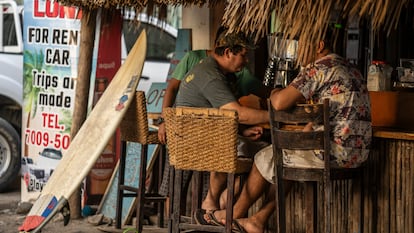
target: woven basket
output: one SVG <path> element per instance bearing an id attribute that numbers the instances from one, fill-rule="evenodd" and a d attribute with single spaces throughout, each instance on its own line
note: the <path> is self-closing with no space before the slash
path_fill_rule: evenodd
<path id="1" fill-rule="evenodd" d="M 198 108 L 179 107 L 175 108 L 166 108 L 165 115 L 168 147 L 170 160 L 170 164 L 174 165 L 176 169 L 204 171 L 229 172 L 236 172 L 237 164 L 238 118 L 236 112 L 231 110 L 222 110 L 210 108 Z"/>

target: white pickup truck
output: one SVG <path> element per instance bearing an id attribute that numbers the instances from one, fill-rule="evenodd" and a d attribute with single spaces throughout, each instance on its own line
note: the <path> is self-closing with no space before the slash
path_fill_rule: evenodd
<path id="1" fill-rule="evenodd" d="M 22 20 L 23 6 L 17 5 L 15 1 L 11 0 L 0 0 L 0 192 L 7 190 L 13 182 L 17 180 L 22 162 L 21 159 L 21 139 L 23 95 L 23 55 Z M 146 17 L 139 17 L 141 22 L 140 27 L 145 27 L 148 33 L 147 58 L 144 65 L 142 76 L 138 89 L 145 91 L 148 90 L 152 82 L 165 82 L 169 68 L 169 58 L 175 50 L 175 43 L 177 35 L 177 30 L 166 23 L 162 22 Z M 130 30 L 130 26 L 129 18 L 124 17 L 124 26 L 122 40 L 122 57 L 125 57 L 139 34 L 139 30 Z"/>
<path id="2" fill-rule="evenodd" d="M 20 156 L 21 146 L 21 139 L 20 135 L 21 129 L 21 113 L 23 102 L 22 95 L 23 89 L 22 85 L 23 71 L 23 55 L 22 22 L 21 14 L 23 7 L 19 6 L 13 1 L 0 0 L 0 92 L 0 191 L 7 189 L 14 182 L 18 176 L 21 164 Z"/>

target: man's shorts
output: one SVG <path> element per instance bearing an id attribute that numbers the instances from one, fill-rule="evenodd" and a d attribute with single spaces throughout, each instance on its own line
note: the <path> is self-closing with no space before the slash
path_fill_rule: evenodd
<path id="1" fill-rule="evenodd" d="M 252 158 L 261 150 L 269 145 L 269 143 L 264 141 L 256 140 L 258 141 L 253 141 L 246 137 L 238 135 L 237 156 L 239 157 Z"/>
<path id="2" fill-rule="evenodd" d="M 313 168 L 322 168 L 324 165 L 324 161 L 320 157 L 319 151 L 309 150 L 283 150 L 283 160 L 284 166 L 294 167 Z M 274 184 L 275 172 L 275 160 L 273 154 L 273 149 L 271 144 L 261 150 L 255 155 L 254 160 L 256 166 L 264 178 L 264 179 L 273 184 Z"/>

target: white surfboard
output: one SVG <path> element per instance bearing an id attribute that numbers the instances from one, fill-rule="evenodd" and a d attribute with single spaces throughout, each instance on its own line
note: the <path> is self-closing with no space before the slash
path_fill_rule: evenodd
<path id="1" fill-rule="evenodd" d="M 146 34 L 144 30 L 139 37 L 130 52 L 127 58 L 120 68 L 76 135 L 72 141 L 68 149 L 41 192 L 39 197 L 35 202 L 19 230 L 25 232 L 37 232 L 59 211 L 66 205 L 69 197 L 74 193 L 93 166 L 117 128 L 131 102 L 136 90 L 141 75 L 146 53 Z"/>

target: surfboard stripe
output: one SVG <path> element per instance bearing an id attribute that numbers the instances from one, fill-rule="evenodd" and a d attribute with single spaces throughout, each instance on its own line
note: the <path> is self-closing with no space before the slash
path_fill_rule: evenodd
<path id="1" fill-rule="evenodd" d="M 34 229 L 42 223 L 45 218 L 46 217 L 38 216 L 27 216 L 23 224 L 18 229 L 19 231 L 23 231 L 26 232 L 32 229 Z"/>
<path id="2" fill-rule="evenodd" d="M 131 102 L 139 81 L 145 59 L 146 49 L 146 33 L 144 29 L 129 54 L 127 58 L 120 68 L 76 135 L 72 140 L 71 144 L 41 192 L 40 196 L 33 206 L 19 230 L 29 231 L 36 228 L 38 230 L 43 227 L 42 222 L 46 216 L 49 220 L 56 212 L 57 208 L 61 208 L 61 201 L 66 200 L 74 193 L 93 166 L 117 128 Z M 58 205 L 54 202 L 59 198 Z"/>
<path id="3" fill-rule="evenodd" d="M 49 203 L 44 211 L 41 215 L 43 217 L 47 217 L 53 210 L 56 206 L 58 202 L 56 197 L 53 197 L 51 201 Z"/>
<path id="4" fill-rule="evenodd" d="M 56 207 L 58 203 L 58 201 L 56 197 L 52 195 L 43 195 L 45 196 L 40 196 L 38 200 L 35 202 L 22 225 L 19 227 L 19 231 L 28 231 L 35 228 L 45 220 Z M 43 206 L 47 206 L 44 209 Z"/>

